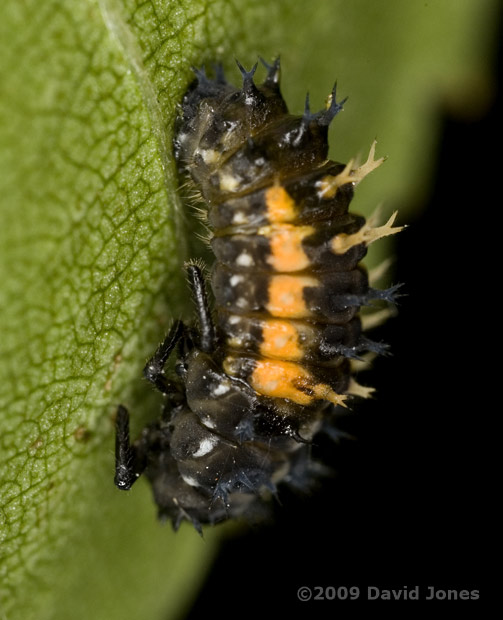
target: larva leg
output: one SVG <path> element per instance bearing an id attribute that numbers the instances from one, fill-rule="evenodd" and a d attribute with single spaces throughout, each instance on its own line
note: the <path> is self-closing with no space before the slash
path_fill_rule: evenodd
<path id="1" fill-rule="evenodd" d="M 145 468 L 146 462 L 146 447 L 145 442 L 141 438 L 134 444 L 130 446 L 129 421 L 129 414 L 126 408 L 120 404 L 117 411 L 116 424 L 115 465 L 115 476 L 114 481 L 116 486 L 121 490 L 129 490 Z"/>
<path id="2" fill-rule="evenodd" d="M 213 353 L 216 342 L 215 329 L 208 302 L 203 275 L 200 267 L 194 264 L 187 265 L 187 272 L 194 302 L 198 318 L 199 328 L 199 346 L 200 350 L 206 353 Z"/>
<path id="3" fill-rule="evenodd" d="M 143 371 L 144 377 L 148 380 L 162 393 L 168 396 L 179 391 L 174 384 L 167 379 L 164 374 L 164 368 L 166 363 L 177 344 L 185 334 L 186 329 L 182 321 L 176 320 L 173 324 L 166 338 L 160 345 L 152 357 L 147 363 Z"/>

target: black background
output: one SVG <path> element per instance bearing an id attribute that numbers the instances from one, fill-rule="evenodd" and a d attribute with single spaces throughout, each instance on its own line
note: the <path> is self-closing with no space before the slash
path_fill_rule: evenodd
<path id="1" fill-rule="evenodd" d="M 364 602 L 386 613 L 401 604 L 365 601 L 368 585 L 389 589 L 420 586 L 425 597 L 427 585 L 439 589 L 480 590 L 480 602 L 444 603 L 446 612 L 454 612 L 453 604 L 477 606 L 489 596 L 487 580 L 495 546 L 490 530 L 493 500 L 499 494 L 499 484 L 489 485 L 492 422 L 501 416 L 499 381 L 489 377 L 497 368 L 495 335 L 501 330 L 497 297 L 501 279 L 496 276 L 495 251 L 503 242 L 498 231 L 501 202 L 497 165 L 501 159 L 501 140 L 498 133 L 499 91 L 483 118 L 455 118 L 444 110 L 439 110 L 443 125 L 436 177 L 427 203 L 419 217 L 409 222 L 409 229 L 397 236 L 395 281 L 403 282 L 406 296 L 399 300 L 399 315 L 382 328 L 376 338 L 390 343 L 393 357 L 379 360 L 366 380 L 378 389 L 375 400 L 362 403 L 348 425 L 359 439 L 336 445 L 320 439 L 317 451 L 339 472 L 337 477 L 325 480 L 314 496 L 301 498 L 282 492 L 272 523 L 226 539 L 189 618 L 255 617 L 294 613 L 310 616 L 335 616 L 344 609 L 344 618 Z M 322 601 L 297 602 L 296 592 L 300 586 L 360 586 L 362 590 L 358 602 Z"/>

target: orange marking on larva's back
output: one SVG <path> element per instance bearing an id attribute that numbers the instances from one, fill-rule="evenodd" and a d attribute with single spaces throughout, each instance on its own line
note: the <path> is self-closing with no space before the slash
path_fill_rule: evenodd
<path id="1" fill-rule="evenodd" d="M 268 320 L 263 322 L 262 329 L 262 342 L 260 348 L 260 353 L 266 357 L 280 358 L 281 359 L 295 361 L 302 359 L 303 355 L 303 351 L 298 339 L 298 333 L 294 325 L 290 321 L 274 320 Z"/>
<path id="2" fill-rule="evenodd" d="M 279 185 L 273 185 L 265 191 L 265 199 L 267 210 L 267 216 L 269 223 L 288 222 L 295 220 L 297 213 L 297 209 L 294 201 L 289 195 L 284 188 Z"/>
<path id="3" fill-rule="evenodd" d="M 305 318 L 311 316 L 311 313 L 306 306 L 303 294 L 305 287 L 315 287 L 319 286 L 318 280 L 312 277 L 305 276 L 281 275 L 271 276 L 268 290 L 269 298 L 266 308 L 271 315 L 276 317 L 295 318 Z"/>
<path id="4" fill-rule="evenodd" d="M 311 394 L 304 392 L 295 387 L 294 382 L 298 382 L 304 381 L 306 384 L 311 375 L 299 365 L 294 363 L 288 362 L 265 360 L 257 360 L 255 368 L 251 377 L 251 385 L 258 392 L 266 396 L 280 398 L 287 398 L 292 401 L 303 405 L 308 405 L 314 400 L 314 393 L 311 388 Z"/>
<path id="5" fill-rule="evenodd" d="M 267 260 L 276 271 L 281 272 L 291 272 L 303 270 L 310 265 L 310 261 L 302 246 L 302 242 L 304 238 L 314 233 L 315 229 L 311 226 L 297 226 L 290 224 L 276 224 L 274 225 L 261 228 L 258 232 L 269 239 L 270 249 L 271 253 Z"/>
<path id="6" fill-rule="evenodd" d="M 268 360 L 257 360 L 250 382 L 251 386 L 260 394 L 274 398 L 285 398 L 302 405 L 308 405 L 317 400 L 326 400 L 337 405 L 343 405 L 345 396 L 336 393 L 329 385 L 316 382 L 313 376 L 299 364 L 288 362 Z"/>

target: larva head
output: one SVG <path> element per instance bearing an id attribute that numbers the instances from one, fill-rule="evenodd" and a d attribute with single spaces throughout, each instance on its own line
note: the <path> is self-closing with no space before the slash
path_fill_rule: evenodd
<path id="1" fill-rule="evenodd" d="M 202 153 L 203 160 L 207 163 L 212 159 L 211 153 L 218 153 L 220 156 L 229 151 L 257 132 L 270 121 L 287 113 L 287 109 L 279 88 L 279 58 L 272 66 L 267 65 L 268 72 L 263 84 L 255 85 L 254 76 L 257 64 L 249 72 L 238 63 L 242 78 L 241 88 L 236 88 L 227 82 L 221 66 L 216 67 L 214 79 L 209 78 L 204 69 L 195 69 L 196 78 L 183 99 L 180 115 L 175 126 L 176 135 L 174 143 L 176 157 L 182 167 L 190 165 L 197 154 Z"/>

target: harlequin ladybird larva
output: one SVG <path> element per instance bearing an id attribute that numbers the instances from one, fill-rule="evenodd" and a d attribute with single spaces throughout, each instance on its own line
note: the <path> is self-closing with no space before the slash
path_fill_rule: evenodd
<path id="1" fill-rule="evenodd" d="M 117 418 L 115 484 L 121 489 L 128 490 L 143 471 L 150 480 L 161 518 L 169 518 L 176 529 L 182 520 L 189 520 L 199 531 L 202 523 L 213 523 L 237 516 L 250 515 L 284 484 L 305 487 L 317 469 L 310 457 L 309 443 L 319 430 L 333 430 L 334 408 L 346 406 L 348 397 L 369 393 L 351 377 L 351 362 L 366 350 L 381 353 L 384 347 L 363 336 L 358 309 L 376 299 L 392 301 L 395 289 L 375 290 L 369 286 L 367 275 L 360 262 L 371 242 L 401 230 L 393 226 L 394 216 L 383 226 L 375 227 L 347 211 L 355 186 L 384 160 L 374 158 L 375 142 L 364 165 L 342 164 L 328 160 L 327 128 L 345 102 L 337 102 L 335 86 L 323 111 L 311 113 L 307 99 L 303 116 L 290 115 L 279 89 L 279 59 L 270 65 L 262 61 L 268 73 L 260 86 L 253 82 L 257 64 L 248 72 L 238 63 L 243 85 L 237 88 L 228 83 L 220 66 L 213 80 L 202 70 L 196 70 L 196 79 L 183 98 L 173 146 L 180 170 L 189 176 L 207 205 L 212 249 L 216 259 L 211 278 L 214 311 L 209 304 L 201 268 L 193 263 L 187 269 L 199 327 L 176 322 L 144 370 L 145 377 L 166 396 L 161 417 L 147 427 L 131 446 L 129 439 L 129 417 L 125 407 L 119 407 Z M 165 363 L 177 351 L 174 376 L 164 375 Z"/>

